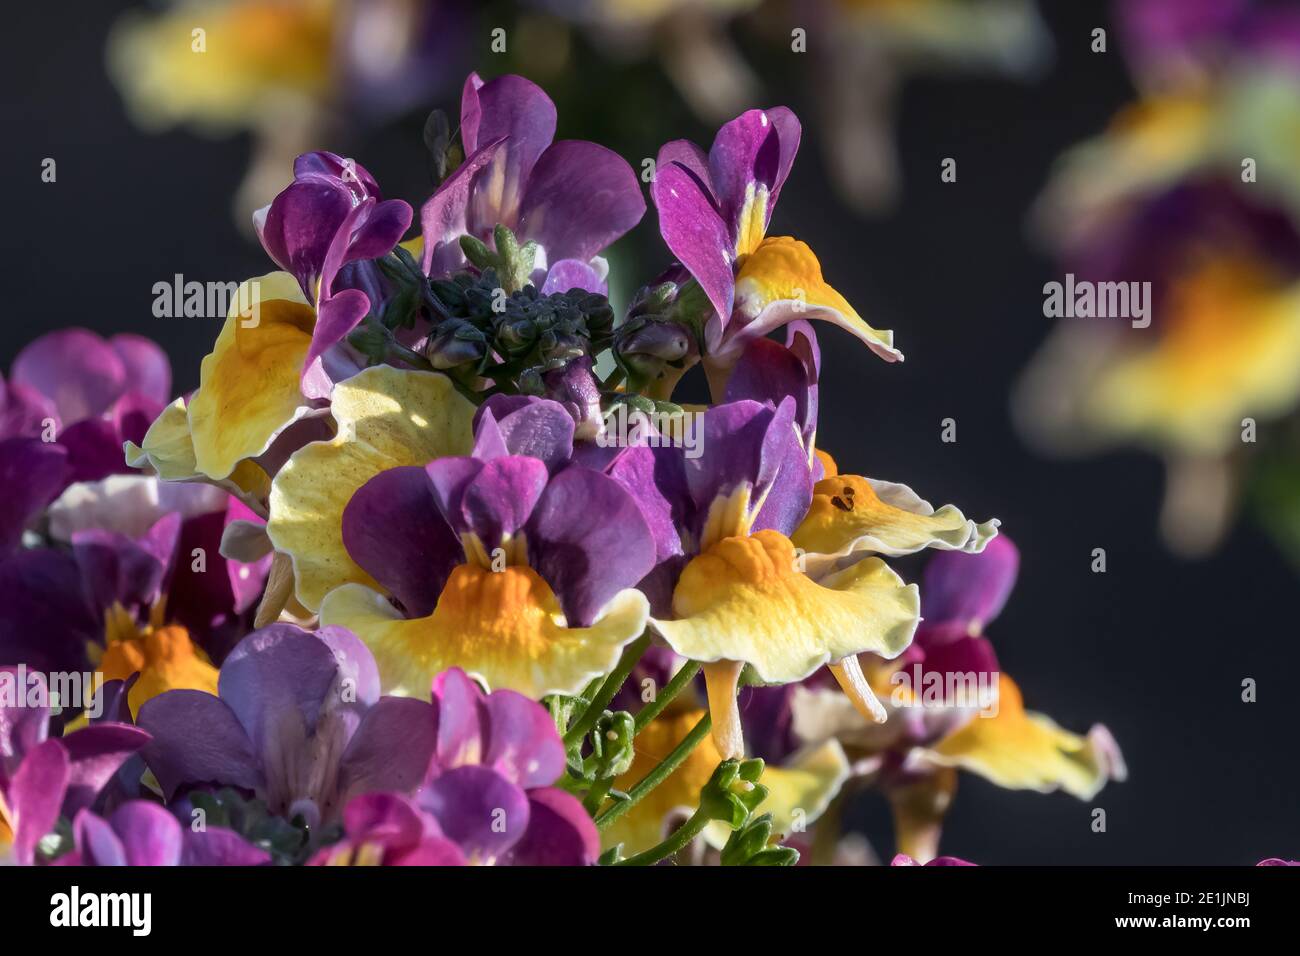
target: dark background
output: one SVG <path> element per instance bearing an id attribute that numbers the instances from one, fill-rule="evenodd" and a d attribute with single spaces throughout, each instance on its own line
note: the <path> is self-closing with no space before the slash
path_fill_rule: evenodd
<path id="1" fill-rule="evenodd" d="M 1156 535 L 1163 472 L 1158 460 L 1133 451 L 1068 463 L 1041 459 L 1020 443 L 1007 415 L 1010 385 L 1048 331 L 1040 292 L 1053 270 L 1026 237 L 1025 214 L 1061 148 L 1097 132 L 1132 92 L 1111 30 L 1111 53 L 1090 53 L 1090 30 L 1109 21 L 1101 4 L 1052 1 L 1045 12 L 1058 46 L 1055 65 L 1034 83 L 955 75 L 909 81 L 898 109 L 904 189 L 895 211 L 868 221 L 843 209 L 824 178 L 809 85 L 798 81 L 799 64 L 756 59 L 775 101 L 793 106 L 805 122 L 805 144 L 771 229 L 805 239 L 817 250 L 828 278 L 877 327 L 894 328 L 907 363 L 888 367 L 839 330 L 824 331 L 821 440 L 846 469 L 908 483 L 934 503 L 953 501 L 975 518 L 997 515 L 1024 555 L 1020 583 L 1005 613 L 989 630 L 1004 666 L 1022 687 L 1028 706 L 1079 732 L 1104 721 L 1122 745 L 1131 776 L 1086 805 L 1064 795 L 1006 792 L 965 773 L 947 828 L 943 851 L 984 863 L 1252 863 L 1266 856 L 1300 857 L 1300 784 L 1293 683 L 1300 660 L 1293 612 L 1297 580 L 1262 533 L 1242 523 L 1213 558 L 1189 564 L 1168 555 Z M 130 125 L 104 69 L 104 37 L 122 2 L 9 4 L 3 55 L 4 188 L 2 367 L 30 340 L 57 326 L 149 334 L 172 354 L 178 389 L 190 390 L 220 325 L 212 319 L 154 319 L 152 285 L 180 272 L 188 279 L 227 281 L 270 271 L 271 263 L 233 224 L 229 205 L 249 155 L 246 136 L 211 142 L 183 131 L 147 137 Z M 591 58 L 548 87 L 560 105 L 560 137 L 601 140 L 638 164 L 665 139 L 688 136 L 707 145 L 713 134 L 688 116 L 649 66 L 601 67 Z M 354 156 L 375 174 L 386 193 L 419 204 L 428 192 L 419 135 L 422 114 L 384 130 L 319 144 Z M 614 266 L 648 280 L 665 258 L 651 210 Z M 881 853 L 891 848 L 884 804 L 872 801 L 860 818 Z M 472 61 L 487 76 L 502 72 L 480 37 Z M 940 159 L 958 158 L 958 183 L 940 183 Z M 441 90 L 428 104 L 457 112 L 458 92 Z M 957 419 L 958 443 L 940 442 L 940 421 Z M 57 183 L 40 182 L 42 158 L 58 160 Z M 1107 810 L 1108 832 L 1090 831 L 1092 806 Z M 1094 547 L 1107 549 L 1108 573 L 1089 571 Z M 1258 681 L 1258 703 L 1240 701 L 1242 679 Z M 912 558 L 901 569 L 913 579 L 921 566 Z"/>

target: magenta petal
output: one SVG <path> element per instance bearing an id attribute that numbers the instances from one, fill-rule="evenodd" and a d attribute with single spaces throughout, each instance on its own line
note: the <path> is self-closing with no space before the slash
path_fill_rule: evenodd
<path id="1" fill-rule="evenodd" d="M 524 837 L 529 825 L 530 809 L 528 797 L 523 790 L 492 769 L 484 766 L 463 766 L 445 772 L 429 783 L 417 798 L 420 806 L 434 816 L 446 837 L 456 843 L 471 861 L 492 862 L 499 860 Z"/>
<path id="2" fill-rule="evenodd" d="M 319 362 L 328 349 L 344 340 L 368 314 L 371 308 L 370 300 L 362 291 L 347 288 L 320 303 L 309 349 L 302 368 L 302 384 L 304 397 L 317 399 L 328 398 L 333 386 L 328 375 L 321 374 Z"/>
<path id="3" fill-rule="evenodd" d="M 477 683 L 459 668 L 451 668 L 436 677 L 432 686 L 432 697 L 437 705 L 437 737 L 435 770 L 481 763 L 483 758 L 486 710 L 483 704 L 484 696 Z"/>
<path id="4" fill-rule="evenodd" d="M 386 846 L 408 846 L 418 843 L 428 832 L 428 818 L 413 801 L 398 793 L 374 792 L 361 795 L 348 802 L 343 814 L 344 830 L 351 840 L 374 841 Z"/>
<path id="5" fill-rule="evenodd" d="M 432 613 L 447 577 L 464 556 L 459 539 L 436 506 L 430 480 L 422 466 L 408 466 L 386 470 L 368 481 L 353 496 L 343 512 L 342 537 L 350 557 L 400 602 L 409 617 L 423 617 Z"/>
<path id="6" fill-rule="evenodd" d="M 269 853 L 250 844 L 241 836 L 233 831 L 222 827 L 210 827 L 201 831 L 185 830 L 183 836 L 182 866 L 259 866 L 271 863 L 271 857 Z"/>
<path id="7" fill-rule="evenodd" d="M 482 762 L 492 767 L 516 785 L 528 789 L 552 784 L 564 771 L 566 754 L 552 718 L 546 708 L 525 696 L 509 690 L 498 690 L 488 695 L 484 704 L 487 714 L 487 751 Z"/>
<path id="8" fill-rule="evenodd" d="M 184 839 L 181 823 L 160 805 L 144 800 L 132 800 L 123 804 L 110 816 L 110 825 L 121 841 L 126 853 L 126 866 L 178 866 L 181 862 Z"/>
<path id="9" fill-rule="evenodd" d="M 620 156 L 607 148 L 586 141 L 562 141 L 553 144 L 542 154 L 529 178 L 519 218 L 520 235 L 541 244 L 550 263 L 564 259 L 589 260 L 634 227 L 645 213 L 646 206 L 637 177 L 627 162 Z"/>
<path id="10" fill-rule="evenodd" d="M 922 616 L 929 627 L 947 625 L 964 633 L 969 631 L 971 625 L 985 626 L 997 617 L 1005 604 L 1014 586 L 1018 572 L 1019 558 L 1018 549 L 1006 535 L 997 535 L 979 555 L 952 551 L 939 551 L 930 560 L 925 570 L 921 591 L 922 599 Z"/>
<path id="11" fill-rule="evenodd" d="M 707 154 L 695 143 L 682 139 L 668 142 L 661 147 L 656 158 L 656 168 L 665 167 L 673 162 L 684 167 L 705 187 L 705 191 L 711 203 L 716 207 L 717 203 L 712 187 Z"/>
<path id="12" fill-rule="evenodd" d="M 690 493 L 701 515 L 705 515 L 715 499 L 729 494 L 742 485 L 752 486 L 752 501 L 759 501 L 777 478 L 786 462 L 794 422 L 795 399 L 786 397 L 775 411 L 765 405 L 749 400 L 728 403 L 711 408 L 704 415 L 703 454 L 695 459 L 686 459 L 683 464 Z"/>
<path id="13" fill-rule="evenodd" d="M 682 165 L 670 162 L 658 165 L 651 191 L 658 212 L 660 233 L 667 246 L 698 282 L 724 322 L 730 317 L 734 300 L 733 237 L 708 192 L 708 186 Z"/>
<path id="14" fill-rule="evenodd" d="M 570 626 L 587 627 L 618 592 L 633 586 L 654 567 L 655 542 L 638 506 L 621 484 L 613 479 L 578 465 L 563 470 L 550 482 L 527 528 L 531 564 L 557 594 Z"/>
<path id="15" fill-rule="evenodd" d="M 413 698 L 384 697 L 368 710 L 361 720 L 340 761 L 339 774 L 339 791 L 344 794 L 384 790 L 410 792 L 417 788 L 427 776 L 436 746 L 438 724 L 437 711 L 430 703 Z"/>
<path id="16" fill-rule="evenodd" d="M 171 389 L 172 379 L 169 359 L 161 347 L 151 340 L 143 336 L 123 333 L 113 336 L 108 341 L 122 362 L 126 372 L 125 385 L 133 392 L 164 405 L 172 399 Z"/>
<path id="17" fill-rule="evenodd" d="M 172 800 L 179 789 L 186 785 L 218 784 L 257 790 L 263 786 L 263 775 L 253 746 L 232 710 L 217 697 L 200 691 L 173 689 L 149 700 L 140 707 L 136 723 L 154 738 L 142 750 L 143 759 L 157 778 L 167 799 Z"/>
<path id="18" fill-rule="evenodd" d="M 70 769 L 68 753 L 58 740 L 46 740 L 27 753 L 8 785 L 5 800 L 14 818 L 13 854 L 18 863 L 25 865 L 32 862 L 38 842 L 53 830 L 58 820 L 69 779 Z"/>
<path id="19" fill-rule="evenodd" d="M 127 370 L 117 352 L 96 333 L 80 328 L 69 328 L 46 334 L 23 349 L 12 364 L 11 381 L 34 389 L 52 400 L 64 425 L 101 414 L 121 395 L 127 384 Z"/>
<path id="20" fill-rule="evenodd" d="M 600 839 L 596 825 L 575 796 L 550 787 L 530 790 L 528 794 L 530 808 L 528 828 L 523 838 L 509 853 L 509 862 L 514 865 L 547 866 L 581 866 L 594 864 L 600 853 Z"/>

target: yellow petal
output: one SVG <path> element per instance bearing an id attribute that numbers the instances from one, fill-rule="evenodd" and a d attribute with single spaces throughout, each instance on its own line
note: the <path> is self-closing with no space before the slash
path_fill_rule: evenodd
<path id="1" fill-rule="evenodd" d="M 331 441 L 312 443 L 296 451 L 276 476 L 271 493 L 271 515 L 267 530 L 275 548 L 293 558 L 297 599 L 306 607 L 315 611 L 328 591 L 350 581 L 374 586 L 374 581 L 349 558 L 342 539 L 342 514 L 351 497 L 368 480 L 383 471 L 399 466 L 424 465 L 438 457 L 470 454 L 473 442 L 471 425 L 475 406 L 456 392 L 448 377 L 435 373 L 376 366 L 334 386 L 331 409 L 339 429 Z"/>
<path id="2" fill-rule="evenodd" d="M 815 448 L 814 451 L 817 458 L 821 461 L 823 468 L 823 477 L 828 478 L 837 476 L 839 472 L 838 466 L 835 460 L 831 455 L 820 448 Z"/>
<path id="3" fill-rule="evenodd" d="M 642 634 L 648 617 L 648 602 L 640 592 L 630 588 L 617 594 L 589 628 L 566 627 L 556 596 L 538 574 L 526 566 L 510 566 L 495 572 L 477 565 L 461 565 L 454 569 L 432 615 L 424 618 L 404 619 L 382 595 L 361 585 L 348 584 L 329 592 L 320 608 L 321 624 L 346 626 L 367 643 L 375 657 L 385 693 L 425 697 L 436 674 L 457 666 L 483 681 L 490 689 L 509 688 L 537 700 L 550 693 L 575 694 L 594 678 L 614 669 L 624 646 Z"/>
<path id="4" fill-rule="evenodd" d="M 692 560 L 683 571 L 673 597 L 674 620 L 654 620 L 655 627 L 679 655 L 705 662 L 726 660 L 750 663 L 764 683 L 784 683 L 800 680 L 825 663 L 867 650 L 892 659 L 910 644 L 919 616 L 919 599 L 916 585 L 907 585 L 878 558 L 864 559 L 816 583 L 799 571 L 793 543 L 775 531 L 765 530 L 752 536 L 727 538 Z"/>
<path id="5" fill-rule="evenodd" d="M 995 519 L 979 524 L 967 518 L 954 505 L 945 505 L 937 511 L 905 485 L 854 476 L 837 475 L 817 483 L 808 513 L 792 536 L 794 544 L 816 558 L 817 568 L 805 565 L 814 576 L 831 560 L 855 553 L 870 552 L 894 556 L 910 554 L 928 547 L 977 553 L 996 535 L 999 522 Z"/>
<path id="6" fill-rule="evenodd" d="M 1045 716 L 1025 711 L 1020 690 L 1005 673 L 1000 678 L 997 716 L 977 716 L 924 754 L 939 765 L 968 769 L 1002 787 L 1047 792 L 1061 789 L 1081 799 L 1091 799 L 1109 779 L 1122 780 L 1126 776 L 1121 756 L 1108 732 L 1098 724 L 1086 737 L 1062 729 Z"/>
<path id="7" fill-rule="evenodd" d="M 902 353 L 894 348 L 892 331 L 874 329 L 865 322 L 842 295 L 824 281 L 819 262 L 806 244 L 790 237 L 768 237 L 744 260 L 736 279 L 736 306 L 750 321 L 745 330 L 746 338 L 758 337 L 795 319 L 819 319 L 834 323 L 857 337 L 886 361 L 902 360 Z"/>
<path id="8" fill-rule="evenodd" d="M 722 760 L 710 737 L 705 737 L 673 772 L 631 809 L 601 832 L 602 845 L 607 849 L 622 842 L 624 856 L 630 856 L 653 847 L 663 839 L 669 818 L 678 814 L 689 814 L 698 806 L 700 793 Z M 662 715 L 649 723 L 636 738 L 634 760 L 630 769 L 615 780 L 614 788 L 627 791 L 654 769 L 688 734 L 704 715 L 704 710 L 687 710 L 671 715 Z"/>
<path id="9" fill-rule="evenodd" d="M 192 396 L 188 408 L 196 471 L 216 480 L 228 477 L 242 461 L 263 454 L 282 431 L 312 408 L 300 391 L 300 374 L 311 340 L 316 315 L 302 295 L 295 279 L 280 271 L 247 281 L 233 300 L 229 314 L 212 352 L 202 360 L 199 389 Z M 255 319 L 240 314 L 240 303 L 258 302 Z"/>
<path id="10" fill-rule="evenodd" d="M 958 774 L 951 768 L 938 768 L 933 772 L 920 775 L 912 782 L 891 788 L 888 795 L 894 820 L 897 853 L 906 854 L 924 865 L 939 855 L 939 845 L 943 822 L 956 790 Z"/>
<path id="11" fill-rule="evenodd" d="M 172 625 L 153 629 L 142 635 L 122 640 L 110 640 L 98 668 L 104 680 L 125 680 L 135 673 L 141 674 L 128 695 L 128 704 L 133 717 L 144 702 L 168 690 L 183 689 L 198 690 L 217 695 L 218 672 L 206 655 L 192 640 L 184 627 Z"/>

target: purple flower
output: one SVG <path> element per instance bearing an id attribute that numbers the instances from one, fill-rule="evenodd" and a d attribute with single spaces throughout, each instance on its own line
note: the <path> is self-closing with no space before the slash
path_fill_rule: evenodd
<path id="1" fill-rule="evenodd" d="M 421 693 L 437 672 L 460 666 L 495 689 L 506 687 L 536 698 L 555 692 L 576 693 L 591 679 L 613 667 L 623 646 L 641 634 L 648 613 L 644 597 L 631 588 L 652 568 L 653 541 L 636 501 L 612 478 L 570 461 L 575 422 L 560 404 L 539 398 L 490 399 L 477 416 L 473 456 L 437 458 L 426 466 L 397 467 L 376 475 L 353 495 L 343 514 L 342 535 L 348 554 L 389 596 L 360 584 L 346 584 L 329 592 L 320 608 L 321 622 L 347 627 L 362 638 L 375 654 L 385 688 L 395 693 Z"/>
<path id="2" fill-rule="evenodd" d="M 486 694 L 461 669 L 452 668 L 435 679 L 427 728 L 413 726 L 404 731 L 417 734 L 429 728 L 437 736 L 428 773 L 413 802 L 392 794 L 363 796 L 351 802 L 345 813 L 346 841 L 318 856 L 317 863 L 380 862 L 390 865 L 415 862 L 533 865 L 585 865 L 594 863 L 601 846 L 594 823 L 575 796 L 550 786 L 565 770 L 565 748 L 546 709 L 517 693 L 503 689 Z"/>
<path id="3" fill-rule="evenodd" d="M 162 806 L 146 800 L 134 800 L 122 804 L 106 819 L 84 809 L 73 819 L 74 850 L 56 860 L 57 865 L 72 866 L 254 866 L 270 863 L 270 854 L 251 845 L 233 831 L 218 826 L 196 830 L 185 827 Z"/>
<path id="4" fill-rule="evenodd" d="M 377 183 L 365 168 L 349 159 L 324 151 L 300 155 L 294 163 L 294 181 L 254 217 L 259 237 L 271 259 L 297 279 L 306 299 L 316 307 L 316 321 L 302 371 L 303 394 L 309 398 L 328 398 L 333 379 L 324 363 L 327 352 L 345 338 L 376 304 L 364 290 L 337 281 L 346 265 L 387 256 L 409 227 L 414 213 L 403 200 L 381 200 Z"/>
<path id="5" fill-rule="evenodd" d="M 61 738 L 49 737 L 51 721 L 49 690 L 43 674 L 20 667 L 0 667 L 0 851 L 9 843 L 16 863 L 31 864 L 38 842 L 53 829 L 61 814 L 71 815 L 92 805 L 97 796 L 125 761 L 149 741 L 149 734 L 122 723 L 103 720 Z"/>
<path id="6" fill-rule="evenodd" d="M 137 723 L 155 736 L 142 755 L 157 778 L 168 802 L 189 788 L 230 786 L 246 790 L 265 800 L 272 812 L 288 817 L 301 815 L 313 826 L 336 818 L 350 795 L 374 790 L 414 788 L 424 776 L 434 745 L 434 730 L 428 723 L 428 705 L 416 700 L 381 697 L 373 658 L 353 634 L 336 627 L 310 633 L 290 624 L 276 624 L 250 634 L 230 653 L 221 669 L 217 695 L 190 690 L 169 691 L 142 706 Z"/>
<path id="7" fill-rule="evenodd" d="M 977 865 L 956 857 L 946 856 L 937 857 L 925 863 L 920 862 L 911 856 L 900 852 L 891 861 L 891 866 L 924 866 L 928 867 L 963 866 L 973 866 Z"/>
<path id="8" fill-rule="evenodd" d="M 715 380 L 714 397 L 720 399 L 725 373 L 751 342 L 798 318 L 823 319 L 844 327 L 888 362 L 901 360 L 891 332 L 872 329 L 840 294 L 823 280 L 820 264 L 807 245 L 789 237 L 765 235 L 782 188 L 790 172 L 801 138 L 800 122 L 788 108 L 750 110 L 721 127 L 707 156 L 696 144 L 683 140 L 670 142 L 659 150 L 652 195 L 659 214 L 661 235 L 671 251 L 694 278 L 709 303 L 701 347 Z"/>
<path id="9" fill-rule="evenodd" d="M 460 128 L 466 159 L 421 208 L 425 272 L 435 277 L 462 269 L 467 263 L 457 240 L 466 234 L 491 244 L 494 227 L 501 224 L 512 230 L 520 242 L 535 241 L 542 249 L 541 266 L 562 279 L 537 283 L 549 292 L 577 287 L 604 292 L 604 267 L 590 263 L 600 252 L 633 227 L 646 210 L 635 174 L 625 160 L 602 146 L 584 141 L 553 141 L 556 127 L 556 107 L 541 88 L 520 76 L 506 75 L 487 82 L 472 73 L 463 87 Z"/>
<path id="10" fill-rule="evenodd" d="M 141 441 L 150 424 L 170 399 L 171 371 L 167 356 L 154 342 L 140 336 L 121 334 L 107 340 L 84 328 L 67 328 L 44 335 L 25 347 L 14 361 L 8 382 L 0 378 L 0 439 L 18 436 L 55 441 L 68 452 L 66 482 L 91 481 L 130 471 L 123 460 L 122 447 L 124 441 Z"/>

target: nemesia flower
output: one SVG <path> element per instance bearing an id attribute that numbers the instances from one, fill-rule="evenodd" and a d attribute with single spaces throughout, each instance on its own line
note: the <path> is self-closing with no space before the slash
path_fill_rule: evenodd
<path id="1" fill-rule="evenodd" d="M 0 859 L 10 855 L 19 865 L 32 863 L 38 842 L 53 830 L 61 814 L 71 815 L 88 808 L 123 763 L 150 739 L 147 733 L 120 722 L 101 721 L 60 738 L 51 736 L 50 694 L 44 676 L 38 672 L 23 672 L 13 667 L 0 667 L 0 681 L 10 690 L 0 695 Z"/>
<path id="2" fill-rule="evenodd" d="M 1003 787 L 1049 792 L 1060 789 L 1080 799 L 1090 799 L 1110 780 L 1122 781 L 1127 774 L 1118 748 L 1105 726 L 1095 725 L 1084 737 L 1062 729 L 1044 716 L 1026 711 L 1019 688 L 1001 669 L 983 628 L 999 614 L 1014 585 L 1020 557 L 1013 543 L 1000 535 L 979 554 L 941 553 L 930 559 L 921 586 L 923 623 L 907 652 L 894 661 L 870 660 L 863 665 L 871 684 L 889 704 L 888 718 L 881 727 L 867 724 L 833 692 L 812 683 L 787 690 L 790 719 L 772 739 L 777 751 L 833 738 L 841 741 L 856 765 L 856 772 L 873 774 L 891 798 L 900 852 L 924 861 L 936 856 L 941 822 L 957 782 L 949 767 L 970 770 Z M 771 709 L 755 714 L 771 723 Z"/>
<path id="3" fill-rule="evenodd" d="M 592 678 L 613 669 L 622 647 L 640 635 L 647 621 L 647 599 L 632 587 L 652 568 L 650 532 L 634 500 L 615 480 L 567 459 L 574 429 L 572 417 L 557 403 L 535 399 L 503 416 L 504 432 L 488 404 L 479 417 L 473 456 L 439 458 L 422 467 L 408 466 L 379 473 L 354 493 L 342 517 L 342 535 L 349 556 L 393 598 L 360 584 L 345 584 L 329 592 L 319 608 L 322 623 L 345 626 L 359 635 L 375 654 L 386 690 L 411 694 L 448 667 L 461 667 L 493 688 L 510 688 L 535 699 L 551 693 L 578 693 Z M 510 437 L 530 443 L 526 454 L 512 453 Z M 519 419 L 528 419 L 525 429 L 512 428 Z"/>
<path id="4" fill-rule="evenodd" d="M 394 794 L 370 794 L 356 798 L 345 809 L 346 838 L 339 844 L 320 853 L 314 862 L 330 865 L 380 865 L 447 864 L 581 865 L 593 863 L 600 850 L 596 829 L 578 799 L 549 785 L 563 772 L 566 751 L 545 708 L 508 689 L 485 694 L 458 667 L 441 674 L 434 683 L 432 705 L 423 721 L 413 721 L 410 730 L 437 735 L 428 774 L 413 800 Z"/>
<path id="5" fill-rule="evenodd" d="M 709 363 L 725 368 L 734 363 L 748 342 L 801 317 L 831 321 L 855 335 L 888 362 L 900 360 L 891 332 L 872 329 L 843 297 L 823 280 L 820 265 L 807 245 L 792 238 L 765 235 L 775 206 L 798 149 L 802 129 L 791 111 L 782 107 L 749 111 L 721 127 L 707 156 L 695 145 L 683 139 L 666 144 L 658 154 L 652 193 L 659 214 L 661 235 L 672 252 L 693 275 L 716 313 L 705 321 L 703 350 Z"/>
<path id="6" fill-rule="evenodd" d="M 1160 528 L 1170 547 L 1187 554 L 1205 554 L 1220 540 L 1232 520 L 1238 489 L 1254 484 L 1249 473 L 1262 456 L 1242 453 L 1244 429 L 1263 428 L 1294 413 L 1299 398 L 1295 370 L 1300 362 L 1300 326 L 1297 322 L 1297 180 L 1280 130 L 1294 128 L 1300 73 L 1300 37 L 1294 12 L 1233 0 L 1183 4 L 1164 0 L 1134 0 L 1116 5 L 1125 48 L 1142 96 L 1119 114 L 1105 133 L 1068 151 L 1038 202 L 1037 224 L 1067 270 L 1100 290 L 1151 291 L 1141 315 L 1064 320 L 1026 371 L 1015 407 L 1026 436 L 1049 451 L 1078 452 L 1118 443 L 1145 445 L 1166 459 L 1168 480 Z"/>
<path id="7" fill-rule="evenodd" d="M 335 819 L 351 795 L 371 790 L 412 788 L 422 779 L 433 743 L 433 728 L 420 728 L 424 710 L 417 702 L 379 696 L 378 676 L 370 654 L 354 635 L 336 626 L 309 633 L 291 624 L 276 624 L 250 634 L 225 658 L 215 694 L 198 690 L 174 690 L 155 697 L 141 707 L 136 723 L 154 736 L 142 754 L 169 802 L 191 787 L 232 786 L 257 794 L 273 812 L 289 818 L 300 815 L 312 826 Z M 205 741 L 204 748 L 193 747 L 197 738 Z"/>
<path id="8" fill-rule="evenodd" d="M 66 866 L 254 866 L 270 863 L 270 854 L 250 845 L 234 832 L 224 828 L 214 827 L 197 830 L 186 827 L 162 806 L 146 800 L 134 800 L 120 805 L 106 820 L 83 808 L 72 822 L 74 849 L 57 859 L 56 864 Z"/>
<path id="9" fill-rule="evenodd" d="M 508 75 L 485 82 L 475 73 L 468 76 L 462 92 L 460 132 L 466 159 L 422 207 L 423 269 L 430 276 L 440 276 L 464 267 L 467 261 L 458 241 L 464 235 L 491 243 L 496 226 L 509 228 L 521 243 L 536 242 L 539 252 L 539 268 L 564 274 L 561 291 L 576 286 L 603 293 L 606 265 L 594 257 L 640 221 L 646 209 L 637 178 L 626 160 L 601 145 L 584 141 L 554 141 L 557 108 L 543 90 L 523 77 Z"/>
<path id="10" fill-rule="evenodd" d="M 709 408 L 703 415 L 702 455 L 690 460 L 679 447 L 630 448 L 612 464 L 610 474 L 627 485 L 650 516 L 661 564 L 674 572 L 670 615 L 658 599 L 654 628 L 678 654 L 706 663 L 715 740 L 721 753 L 734 757 L 744 753 L 735 694 L 742 664 L 750 665 L 761 682 L 782 684 L 802 680 L 825 662 L 862 712 L 881 719 L 884 713 L 861 674 L 856 655 L 869 650 L 890 659 L 905 650 L 917 623 L 918 595 L 881 561 L 866 552 L 905 554 L 930 545 L 980 550 L 995 532 L 996 522 L 977 527 L 952 507 L 932 518 L 926 507 L 898 508 L 886 501 L 858 510 L 847 487 L 864 488 L 863 506 L 876 500 L 867 479 L 835 478 L 835 487 L 813 486 L 812 475 L 825 473 L 827 459 L 815 456 L 817 347 L 810 327 L 792 326 L 790 348 L 760 339 L 752 344 L 731 377 L 736 394 L 756 395 Z M 795 550 L 801 535 L 820 548 L 815 554 Z M 839 499 L 826 515 L 817 501 Z M 683 568 L 677 555 L 692 555 Z"/>

